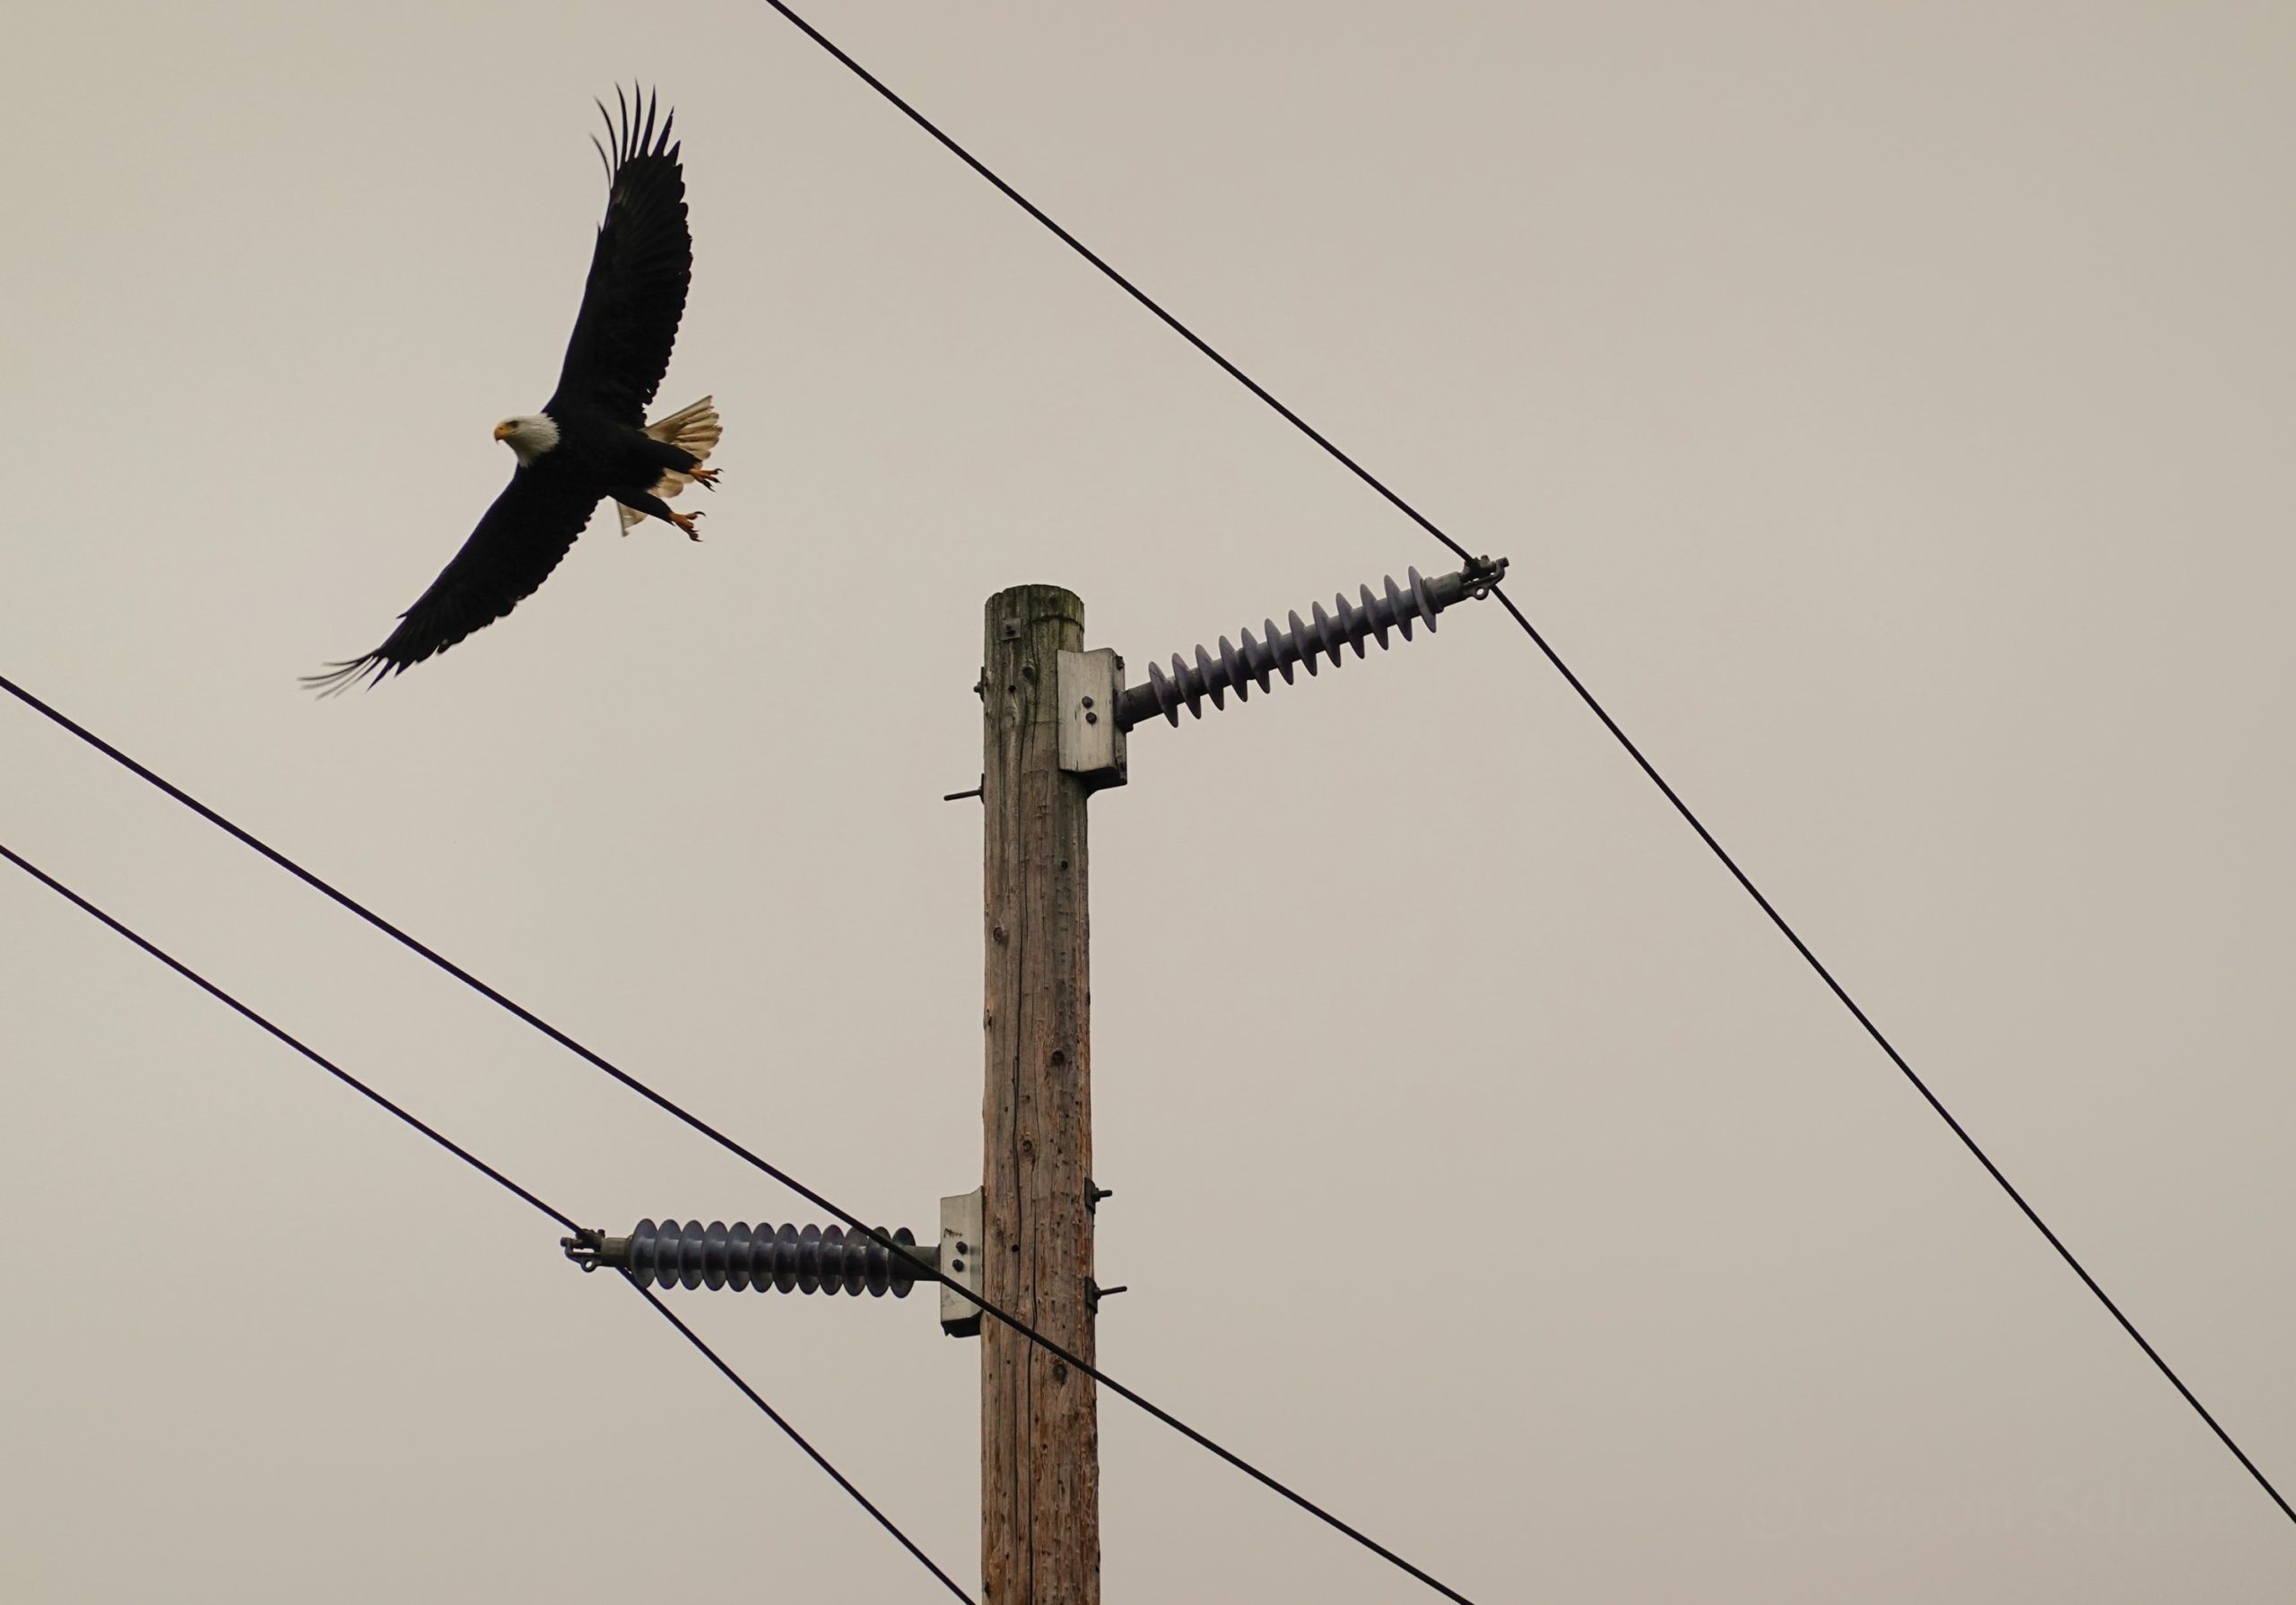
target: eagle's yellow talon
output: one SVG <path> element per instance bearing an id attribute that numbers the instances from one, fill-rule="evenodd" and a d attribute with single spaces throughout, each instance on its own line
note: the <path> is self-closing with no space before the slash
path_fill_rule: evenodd
<path id="1" fill-rule="evenodd" d="M 709 489 L 714 491 L 721 471 L 698 466 L 687 471 L 687 476 Z"/>
<path id="2" fill-rule="evenodd" d="M 691 540 L 697 541 L 700 538 L 697 528 L 698 519 L 704 515 L 699 513 L 684 514 L 673 511 L 668 514 L 668 519 Z"/>

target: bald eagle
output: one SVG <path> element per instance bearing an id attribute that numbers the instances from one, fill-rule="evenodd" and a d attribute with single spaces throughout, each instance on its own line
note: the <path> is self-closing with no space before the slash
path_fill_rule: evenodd
<path id="1" fill-rule="evenodd" d="M 557 388 L 539 413 L 505 418 L 492 431 L 517 458 L 514 475 L 461 548 L 377 650 L 304 680 L 324 694 L 380 680 L 433 656 L 507 614 L 541 585 L 566 554 L 602 499 L 616 502 L 625 532 L 646 516 L 662 519 L 698 541 L 698 513 L 680 514 L 666 505 L 689 482 L 714 489 L 718 472 L 702 466 L 719 439 L 719 420 L 709 397 L 647 425 L 644 416 L 668 364 L 688 292 L 691 254 L 679 145 L 671 143 L 672 114 L 657 120 L 657 101 L 639 91 L 634 104 L 617 90 L 618 117 L 602 107 L 613 150 L 593 138 L 606 170 L 610 195 Z"/>

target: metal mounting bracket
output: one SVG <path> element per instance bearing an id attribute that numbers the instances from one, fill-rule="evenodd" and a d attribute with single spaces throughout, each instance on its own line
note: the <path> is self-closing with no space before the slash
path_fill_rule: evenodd
<path id="1" fill-rule="evenodd" d="M 978 1337 L 983 1318 L 978 1305 L 952 1289 L 960 1286 L 978 1296 L 981 1291 L 980 1257 L 985 1226 L 984 1191 L 977 1188 L 969 1193 L 942 1199 L 938 1263 L 943 1285 L 940 1289 L 940 1322 L 945 1334 L 954 1337 Z"/>
<path id="2" fill-rule="evenodd" d="M 1057 692 L 1060 717 L 1059 768 L 1079 776 L 1089 791 L 1126 784 L 1126 737 L 1118 720 L 1118 701 L 1125 688 L 1123 659 L 1112 650 L 1104 648 L 1083 652 L 1060 651 L 1057 656 Z"/>

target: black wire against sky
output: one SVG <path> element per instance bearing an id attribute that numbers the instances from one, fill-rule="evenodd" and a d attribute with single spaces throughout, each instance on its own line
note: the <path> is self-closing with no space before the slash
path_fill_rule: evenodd
<path id="1" fill-rule="evenodd" d="M 938 1271 L 913 1251 L 765 1159 L 269 845 L 12 680 L 0 675 L 0 688 L 161 791 L 608 1076 L 851 1228 L 878 1242 L 927 1279 L 939 1282 Z M 1464 1605 L 1474 1605 L 1468 1598 L 1140 1393 L 970 1289 L 953 1284 L 944 1284 L 1004 1326 L 1436 1592 Z"/>
<path id="2" fill-rule="evenodd" d="M 872 1503 L 723 1359 L 655 1293 L 634 1277 L 623 1278 L 750 1400 L 807 1454 L 957 1598 L 975 1605 L 969 1594 Z"/>
<path id="3" fill-rule="evenodd" d="M 574 1232 L 583 1230 L 576 1221 L 336 1064 L 1 842 L 0 857 L 320 1068 L 334 1077 L 482 1173 L 546 1217 Z"/>
<path id="4" fill-rule="evenodd" d="M 371 1087 L 8 847 L 0 842 L 0 857 L 307 1059 L 340 1081 L 572 1233 L 584 1231 L 574 1220 Z M 639 1282 L 625 1278 L 731 1383 L 857 1503 L 961 1601 L 976 1603 L 909 1537 L 700 1338 Z"/>
<path id="5" fill-rule="evenodd" d="M 2109 1313 L 2286 1515 L 2296 1521 L 2296 1511 L 2109 1295 L 1818 957 L 1512 601 L 1494 589 L 1503 606 L 1614 737 L 1908 1081 Z"/>
<path id="6" fill-rule="evenodd" d="M 2204 1405 L 1867 1016 L 1512 600 L 1497 586 L 1492 590 L 1523 631 L 1883 1051 L 2150 1360 L 2291 1521 L 2296 1522 L 2296 1510 Z M 1019 191 L 781 0 L 763 1 L 964 163 L 1400 512 L 1461 559 L 1473 561 L 1467 548 L 1229 359 Z"/>

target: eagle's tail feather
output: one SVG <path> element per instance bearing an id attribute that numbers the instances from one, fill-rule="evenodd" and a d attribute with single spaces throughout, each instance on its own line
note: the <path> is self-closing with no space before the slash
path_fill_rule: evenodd
<path id="1" fill-rule="evenodd" d="M 721 438 L 721 423 L 711 397 L 707 397 L 647 426 L 646 432 L 657 440 L 674 445 L 693 456 L 698 465 L 706 460 Z M 667 471 L 652 488 L 652 493 L 665 500 L 674 498 L 692 480 L 689 475 Z M 624 534 L 647 516 L 617 503 L 617 510 Z"/>

